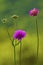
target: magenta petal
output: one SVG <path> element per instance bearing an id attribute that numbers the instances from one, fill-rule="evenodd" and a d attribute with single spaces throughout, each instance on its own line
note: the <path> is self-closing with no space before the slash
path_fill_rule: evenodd
<path id="1" fill-rule="evenodd" d="M 20 40 L 26 36 L 26 32 L 22 30 L 19 30 L 15 31 L 15 32 L 13 36 L 14 39 L 16 39 Z"/>
<path id="2" fill-rule="evenodd" d="M 39 14 L 39 10 L 35 8 L 33 8 L 33 9 L 29 11 L 30 16 L 37 16 Z"/>

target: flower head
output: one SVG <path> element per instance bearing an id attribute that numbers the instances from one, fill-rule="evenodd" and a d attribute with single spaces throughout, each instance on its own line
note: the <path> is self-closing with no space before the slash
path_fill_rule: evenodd
<path id="1" fill-rule="evenodd" d="M 26 32 L 22 30 L 16 30 L 13 36 L 14 39 L 22 40 L 22 37 L 23 39 L 26 35 Z"/>
<path id="2" fill-rule="evenodd" d="M 35 8 L 33 8 L 33 9 L 29 11 L 30 16 L 37 16 L 39 12 L 39 10 Z"/>
<path id="3" fill-rule="evenodd" d="M 20 16 L 15 15 L 13 15 L 12 18 L 16 19 Z"/>
<path id="4" fill-rule="evenodd" d="M 2 21 L 4 24 L 8 21 L 7 20 L 6 18 L 3 18 Z"/>

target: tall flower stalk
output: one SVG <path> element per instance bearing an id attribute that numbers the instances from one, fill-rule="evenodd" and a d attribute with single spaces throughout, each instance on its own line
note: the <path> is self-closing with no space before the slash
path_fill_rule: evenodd
<path id="1" fill-rule="evenodd" d="M 14 41 L 14 37 L 12 40 L 10 34 L 7 27 L 7 19 L 5 18 L 3 19 L 2 20 L 2 21 L 4 24 L 7 32 L 10 40 L 14 49 L 14 65 L 16 65 L 16 47 L 19 43 L 19 42 L 15 44 Z"/>
<path id="2" fill-rule="evenodd" d="M 22 53 L 22 44 L 20 40 L 20 65 L 21 65 L 21 61 Z"/>
<path id="3" fill-rule="evenodd" d="M 16 47 L 14 45 L 14 65 L 16 65 Z"/>
<path id="4" fill-rule="evenodd" d="M 38 61 L 39 49 L 39 37 L 38 26 L 37 17 L 36 19 L 36 26 L 37 38 L 37 65 L 38 65 Z M 33 9 L 29 11 L 30 16 L 37 16 L 39 14 L 39 10 L 35 8 L 33 8 Z"/>
<path id="5" fill-rule="evenodd" d="M 14 39 L 13 37 L 12 45 L 14 49 L 14 65 L 16 65 L 16 46 L 18 46 L 20 42 L 20 40 L 18 43 L 14 43 Z"/>
<path id="6" fill-rule="evenodd" d="M 37 37 L 37 62 L 38 64 L 38 60 L 39 50 L 39 37 L 38 26 L 37 17 L 36 19 L 36 25 Z"/>
<path id="7" fill-rule="evenodd" d="M 16 30 L 13 36 L 14 39 L 18 39 L 18 40 L 20 44 L 20 56 L 19 54 L 20 60 L 20 65 L 21 65 L 21 57 L 22 51 L 21 53 L 22 46 L 22 42 L 21 44 L 22 38 L 24 38 L 26 36 L 26 32 L 22 30 Z"/>

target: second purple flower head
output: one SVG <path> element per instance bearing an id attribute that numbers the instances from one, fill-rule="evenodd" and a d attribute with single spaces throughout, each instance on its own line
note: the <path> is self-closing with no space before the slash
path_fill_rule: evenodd
<path id="1" fill-rule="evenodd" d="M 13 36 L 14 39 L 22 40 L 22 38 L 24 38 L 26 36 L 26 32 L 23 30 L 16 30 Z"/>
<path id="2" fill-rule="evenodd" d="M 33 8 L 33 9 L 29 11 L 30 16 L 37 16 L 39 12 L 39 10 L 35 8 Z"/>

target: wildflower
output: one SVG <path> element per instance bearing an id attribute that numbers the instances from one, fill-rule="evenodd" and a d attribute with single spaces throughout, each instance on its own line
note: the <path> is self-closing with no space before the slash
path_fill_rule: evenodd
<path id="1" fill-rule="evenodd" d="M 22 37 L 23 39 L 26 35 L 26 32 L 22 30 L 16 30 L 13 36 L 14 39 L 22 40 Z"/>
<path id="2" fill-rule="evenodd" d="M 37 15 L 39 12 L 39 10 L 35 8 L 33 8 L 33 9 L 29 11 L 30 16 L 37 16 Z"/>
<path id="3" fill-rule="evenodd" d="M 8 21 L 7 20 L 6 18 L 3 18 L 2 21 L 4 24 Z"/>
<path id="4" fill-rule="evenodd" d="M 13 15 L 12 18 L 16 19 L 20 16 L 15 15 Z"/>
<path id="5" fill-rule="evenodd" d="M 38 26 L 38 22 L 36 17 L 36 23 L 35 21 L 36 25 L 36 26 L 37 38 L 37 65 L 38 65 L 38 61 L 39 49 L 39 35 Z M 31 11 L 30 9 L 29 15 L 30 13 L 30 16 L 37 16 L 39 14 L 39 10 L 35 8 L 34 7 Z"/>

